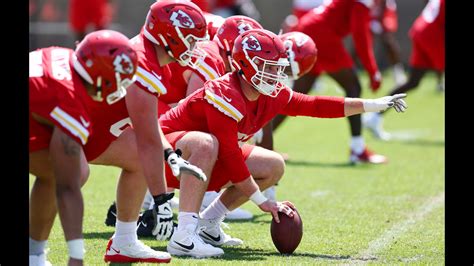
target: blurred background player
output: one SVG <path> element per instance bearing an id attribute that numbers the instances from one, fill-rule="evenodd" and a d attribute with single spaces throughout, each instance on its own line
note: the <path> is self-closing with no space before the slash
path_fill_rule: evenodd
<path id="1" fill-rule="evenodd" d="M 74 33 L 75 39 L 80 41 L 85 35 L 88 31 L 92 30 L 96 30 L 105 29 L 112 19 L 115 12 L 115 3 L 112 3 L 107 0 L 69 0 L 69 21 L 70 27 Z"/>
<path id="2" fill-rule="evenodd" d="M 375 0 L 373 8 L 371 10 L 371 18 L 370 27 L 373 34 L 379 37 L 388 58 L 390 66 L 392 67 L 394 81 L 398 87 L 406 82 L 406 76 L 403 64 L 401 61 L 400 46 L 395 36 L 398 29 L 398 20 L 396 4 L 395 0 Z"/>
<path id="3" fill-rule="evenodd" d="M 46 265 L 44 249 L 52 227 L 57 210 L 58 211 L 69 251 L 69 265 L 82 265 L 84 257 L 84 242 L 82 232 L 83 208 L 83 200 L 80 188 L 87 181 L 89 170 L 83 148 L 92 133 L 93 134 L 89 107 L 95 104 L 94 100 L 110 104 L 110 100 L 121 96 L 127 83 L 133 79 L 137 63 L 137 55 L 130 46 L 128 38 L 118 32 L 105 30 L 90 33 L 77 46 L 75 51 L 60 47 L 49 47 L 30 52 L 29 59 L 29 104 L 30 108 L 29 119 L 30 136 L 29 145 L 29 172 L 36 176 L 30 196 L 29 243 L 29 265 Z M 98 84 L 99 79 L 102 83 Z"/>
<path id="4" fill-rule="evenodd" d="M 419 83 L 428 71 L 434 71 L 440 76 L 444 73 L 445 65 L 445 0 L 430 0 L 425 7 L 422 12 L 415 21 L 409 32 L 412 42 L 412 50 L 410 58 L 410 70 L 408 79 L 405 83 L 394 88 L 388 95 L 392 95 L 400 93 L 405 93 L 418 87 Z M 389 140 L 391 135 L 383 130 L 383 112 L 364 115 L 364 125 L 373 133 L 375 137 L 384 140 Z"/>
<path id="5" fill-rule="evenodd" d="M 344 47 L 343 38 L 348 35 L 352 35 L 357 53 L 368 73 L 370 81 L 370 87 L 374 92 L 378 90 L 382 81 L 382 77 L 375 60 L 372 45 L 372 37 L 370 31 L 370 10 L 372 6 L 372 1 L 366 0 L 334 0 L 320 6 L 305 14 L 300 20 L 295 30 L 300 31 L 310 36 L 318 48 L 318 59 L 312 70 L 293 84 L 294 91 L 308 93 L 317 77 L 323 72 L 327 72 L 344 90 L 347 97 L 359 98 L 362 89 L 351 57 Z M 387 162 L 387 158 L 368 149 L 362 135 L 361 115 L 348 116 L 350 127 L 351 138 L 350 149 L 350 163 L 360 162 L 377 164 Z M 273 121 L 274 130 L 284 121 L 284 116 L 278 116 Z"/>
<path id="6" fill-rule="evenodd" d="M 201 149 L 194 149 L 190 144 L 193 138 L 200 138 L 214 157 L 212 161 L 206 160 L 196 161 L 196 165 L 208 173 L 212 173 L 208 183 L 198 183 L 173 177 L 169 169 L 165 169 L 168 186 L 180 189 L 180 214 L 178 220 L 178 229 L 173 235 L 166 249 L 173 255 L 199 257 L 223 255 L 223 250 L 210 251 L 205 253 L 194 252 L 192 247 L 201 239 L 214 246 L 241 245 L 243 241 L 225 234 L 221 227 L 221 222 L 228 212 L 238 207 L 250 199 L 263 211 L 271 213 L 274 219 L 279 223 L 278 212 L 283 212 L 291 217 L 293 205 L 289 202 L 277 202 L 267 199 L 260 191 L 278 182 L 284 174 L 285 163 L 278 153 L 248 144 L 242 144 L 279 113 L 307 116 L 332 118 L 348 116 L 364 112 L 383 110 L 393 106 L 400 112 L 405 110 L 407 104 L 401 99 L 404 95 L 389 96 L 379 99 L 371 100 L 321 96 L 309 96 L 295 92 L 283 84 L 287 78 L 284 70 L 288 65 L 286 50 L 282 41 L 272 32 L 261 29 L 255 29 L 244 32 L 236 38 L 232 54 L 232 63 L 235 70 L 217 79 L 206 82 L 203 87 L 195 91 L 176 107 L 169 110 L 160 119 L 163 131 L 171 145 L 182 150 L 184 159 L 198 157 L 201 153 Z M 227 188 L 214 202 L 198 215 L 201 200 L 205 191 L 222 189 Z M 202 228 L 199 232 L 200 239 L 195 237 L 197 228 Z M 192 189 L 193 193 L 185 193 Z"/>
<path id="7" fill-rule="evenodd" d="M 284 33 L 289 32 L 294 30 L 294 29 L 298 24 L 300 18 L 308 12 L 317 7 L 323 4 L 324 0 L 293 0 L 292 3 L 292 13 L 285 17 L 285 18 L 282 24 L 282 32 Z"/>

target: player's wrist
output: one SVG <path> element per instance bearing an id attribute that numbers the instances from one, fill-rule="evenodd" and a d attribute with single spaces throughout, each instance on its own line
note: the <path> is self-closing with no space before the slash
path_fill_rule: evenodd
<path id="1" fill-rule="evenodd" d="M 258 188 L 249 198 L 252 202 L 253 202 L 258 206 L 262 204 L 263 203 L 268 200 Z"/>
<path id="2" fill-rule="evenodd" d="M 168 148 L 164 150 L 164 157 L 165 161 L 168 161 L 169 156 L 173 153 L 174 153 L 176 152 L 172 149 L 170 148 Z"/>
<path id="3" fill-rule="evenodd" d="M 163 204 L 169 200 L 174 197 L 174 193 L 172 192 L 170 193 L 164 193 L 154 196 L 153 197 L 155 205 L 155 206 L 159 206 Z"/>
<path id="4" fill-rule="evenodd" d="M 85 249 L 84 248 L 84 240 L 82 239 L 73 239 L 75 240 L 71 240 L 67 241 L 67 244 L 69 253 L 69 257 L 75 259 L 79 260 L 83 260 L 84 258 Z"/>

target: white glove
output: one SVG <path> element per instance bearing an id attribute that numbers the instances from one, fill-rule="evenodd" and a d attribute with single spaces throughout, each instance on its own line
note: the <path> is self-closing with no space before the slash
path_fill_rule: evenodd
<path id="1" fill-rule="evenodd" d="M 188 172 L 188 173 L 193 175 L 200 180 L 204 181 L 203 182 L 207 181 L 207 178 L 203 171 L 199 168 L 191 164 L 187 161 L 183 159 L 180 155 L 175 152 L 173 152 L 168 156 L 167 161 L 171 169 L 173 174 L 176 178 L 180 176 L 182 172 Z M 176 152 L 180 153 L 179 148 Z"/>
<path id="2" fill-rule="evenodd" d="M 173 214 L 169 199 L 173 197 L 174 193 L 164 195 L 161 200 L 165 201 L 158 205 L 156 201 L 153 207 L 153 220 L 154 226 L 152 231 L 152 235 L 156 236 L 156 240 L 166 240 L 170 238 L 173 233 L 174 229 L 173 222 Z"/>
<path id="3" fill-rule="evenodd" d="M 378 112 L 383 111 L 391 107 L 395 107 L 393 108 L 398 112 L 404 112 L 407 108 L 408 107 L 406 103 L 402 98 L 403 98 L 407 97 L 405 93 L 401 94 L 397 94 L 392 96 L 386 96 L 381 98 L 375 99 L 364 99 L 363 102 L 363 107 L 365 112 Z"/>

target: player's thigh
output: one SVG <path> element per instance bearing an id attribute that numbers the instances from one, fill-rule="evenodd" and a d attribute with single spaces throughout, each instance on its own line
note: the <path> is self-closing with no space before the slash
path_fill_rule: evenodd
<path id="1" fill-rule="evenodd" d="M 110 143 L 110 144 L 103 153 L 89 163 L 100 165 L 110 165 L 118 167 L 125 169 L 129 171 L 138 171 L 141 167 L 138 155 L 136 142 L 135 131 L 131 128 L 126 128 L 120 135 L 117 139 Z"/>
<path id="2" fill-rule="evenodd" d="M 275 177 L 279 178 L 283 175 L 285 167 L 284 159 L 281 155 L 276 152 L 256 146 L 254 146 L 245 162 L 251 174 L 255 178 L 260 178 Z"/>
<path id="3" fill-rule="evenodd" d="M 43 149 L 33 152 L 29 153 L 29 172 L 39 178 L 44 179 L 54 179 L 54 170 L 52 162 L 49 153 L 49 149 Z M 84 184 L 87 179 L 89 175 L 89 167 L 84 153 L 81 148 L 80 154 L 81 174 L 81 183 Z"/>

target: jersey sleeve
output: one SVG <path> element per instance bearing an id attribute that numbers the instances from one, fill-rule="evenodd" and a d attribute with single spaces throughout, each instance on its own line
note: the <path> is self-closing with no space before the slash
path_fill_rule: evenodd
<path id="1" fill-rule="evenodd" d="M 156 64 L 145 59 L 144 60 L 143 55 L 139 60 L 139 64 L 137 68 L 136 75 L 137 78 L 135 82 L 136 85 L 147 92 L 157 96 L 162 95 L 167 93 L 166 86 L 162 83 L 161 78 L 162 80 L 162 75 L 160 67 Z"/>
<path id="2" fill-rule="evenodd" d="M 218 160 L 222 162 L 225 168 L 228 172 L 230 176 L 230 179 L 234 184 L 244 180 L 250 176 L 250 173 L 247 167 L 238 143 L 238 124 L 233 118 L 226 115 L 212 105 L 211 104 L 207 104 L 204 109 L 206 116 L 209 133 L 214 135 L 217 139 L 219 143 L 219 151 Z"/>
<path id="3" fill-rule="evenodd" d="M 370 4 L 368 0 L 364 1 L 360 0 L 355 2 L 354 6 L 351 12 L 351 19 L 350 23 L 352 35 L 356 52 L 362 63 L 364 67 L 370 75 L 373 75 L 378 69 L 373 51 L 372 36 L 370 30 L 370 12 L 369 8 Z"/>
<path id="4" fill-rule="evenodd" d="M 207 82 L 204 86 L 205 88 L 204 93 L 205 93 L 204 97 L 207 101 L 211 105 L 222 113 L 238 122 L 244 117 L 245 113 L 245 104 L 241 96 L 234 90 L 227 89 L 225 86 L 220 87 L 213 82 Z"/>
<path id="5" fill-rule="evenodd" d="M 306 116 L 324 118 L 335 118 L 344 117 L 344 97 L 326 96 L 311 96 L 296 92 L 293 92 L 293 94 L 285 107 L 281 112 L 281 114 L 292 116 Z"/>

